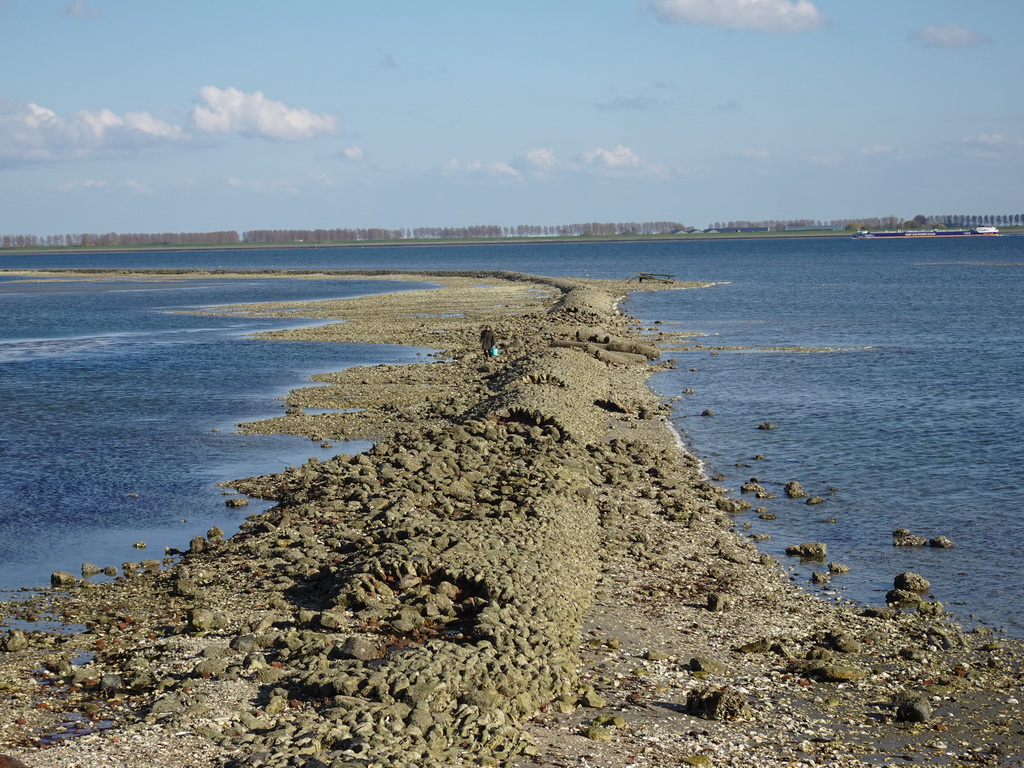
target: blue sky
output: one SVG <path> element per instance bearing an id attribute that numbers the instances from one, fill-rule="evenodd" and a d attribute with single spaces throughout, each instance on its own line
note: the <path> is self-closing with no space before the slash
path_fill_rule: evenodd
<path id="1" fill-rule="evenodd" d="M 1023 0 L 291 0 L 0 0 L 0 234 L 59 234 L 85 232 L 189 232 L 270 228 L 463 226 L 671 220 L 698 227 L 723 220 L 1024 212 Z"/>

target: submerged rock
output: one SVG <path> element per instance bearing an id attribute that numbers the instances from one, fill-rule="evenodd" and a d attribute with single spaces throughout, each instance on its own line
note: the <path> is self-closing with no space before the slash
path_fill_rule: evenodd
<path id="1" fill-rule="evenodd" d="M 77 582 L 76 577 L 70 573 L 62 571 L 56 571 L 51 574 L 50 581 L 51 585 L 55 587 L 63 587 L 74 586 Z"/>
<path id="2" fill-rule="evenodd" d="M 800 498 L 809 496 L 798 481 L 790 481 L 785 484 L 784 489 L 785 494 L 790 498 Z"/>
<path id="3" fill-rule="evenodd" d="M 892 540 L 893 546 L 910 547 L 916 547 L 925 546 L 927 539 L 922 536 L 913 535 L 907 528 L 898 528 L 893 531 L 892 536 Z"/>
<path id="4" fill-rule="evenodd" d="M 806 542 L 798 545 L 791 545 L 786 548 L 786 554 L 790 556 L 796 556 L 803 559 L 824 561 L 827 556 L 827 545 L 822 542 Z"/>
<path id="5" fill-rule="evenodd" d="M 921 593 L 928 591 L 931 585 L 929 581 L 919 574 L 911 572 L 905 572 L 898 575 L 894 578 L 894 588 L 898 590 L 906 590 Z"/>

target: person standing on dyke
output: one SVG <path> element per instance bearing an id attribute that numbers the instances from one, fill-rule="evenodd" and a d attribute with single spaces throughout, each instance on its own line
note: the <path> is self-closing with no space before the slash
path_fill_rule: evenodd
<path id="1" fill-rule="evenodd" d="M 493 354 L 492 350 L 496 347 L 496 336 L 490 325 L 486 325 L 480 335 L 480 341 L 483 354 L 489 360 Z"/>

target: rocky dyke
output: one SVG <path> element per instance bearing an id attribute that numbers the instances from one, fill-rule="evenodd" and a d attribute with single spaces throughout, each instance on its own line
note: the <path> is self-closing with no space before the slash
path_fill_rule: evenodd
<path id="1" fill-rule="evenodd" d="M 894 580 L 891 604 L 871 608 L 822 599 L 792 584 L 780 564 L 758 551 L 736 520 L 752 506 L 704 477 L 699 462 L 682 449 L 667 420 L 671 408 L 645 385 L 663 365 L 660 348 L 686 337 L 661 327 L 645 328 L 617 307 L 634 284 L 490 272 L 371 273 L 345 275 L 433 282 L 434 287 L 360 299 L 203 310 L 328 320 L 327 325 L 261 334 L 266 338 L 404 343 L 432 349 L 423 363 L 356 368 L 315 376 L 316 385 L 289 393 L 282 417 L 240 426 L 243 431 L 296 433 L 315 441 L 373 440 L 372 449 L 228 483 L 230 505 L 252 496 L 274 502 L 229 537 L 217 528 L 193 539 L 185 553 L 123 565 L 115 580 L 97 583 L 85 578 L 111 568 L 87 563 L 82 576 L 56 573 L 52 587 L 3 604 L 3 618 L 21 623 L 0 637 L 0 752 L 29 766 L 171 766 L 247 768 L 311 768 L 489 766 L 877 765 L 908 761 L 941 765 L 1021 765 L 1024 749 L 1021 643 L 984 628 L 965 629 L 930 596 L 926 578 L 905 572 Z M 498 331 L 499 357 L 485 357 L 477 339 L 485 322 Z M 803 543 L 792 554 L 825 560 L 824 544 Z M 31 628 L 41 618 L 67 625 L 44 631 Z M 642 290 L 694 288 L 643 284 Z"/>

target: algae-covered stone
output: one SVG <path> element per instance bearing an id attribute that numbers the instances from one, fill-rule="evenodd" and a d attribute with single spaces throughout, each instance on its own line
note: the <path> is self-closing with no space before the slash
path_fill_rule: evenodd
<path id="1" fill-rule="evenodd" d="M 894 588 L 900 590 L 907 590 L 917 592 L 927 592 L 930 588 L 930 582 L 925 578 L 919 574 L 911 572 L 905 572 L 898 575 L 894 578 Z"/>
<path id="2" fill-rule="evenodd" d="M 50 581 L 51 585 L 55 587 L 66 587 L 75 585 L 77 581 L 76 577 L 72 574 L 64 571 L 56 571 L 51 574 Z"/>
<path id="3" fill-rule="evenodd" d="M 24 631 L 16 629 L 12 629 L 7 632 L 0 641 L 0 650 L 10 652 L 22 650 L 28 647 L 29 643 L 28 637 Z"/>
<path id="4" fill-rule="evenodd" d="M 611 742 L 614 737 L 613 729 L 604 726 L 596 725 L 591 725 L 586 727 L 582 730 L 582 734 L 587 738 L 596 741 Z"/>
<path id="5" fill-rule="evenodd" d="M 808 495 L 801 485 L 798 481 L 791 481 L 785 484 L 784 489 L 785 494 L 790 498 L 800 498 L 805 497 Z"/>
<path id="6" fill-rule="evenodd" d="M 702 672 L 709 675 L 724 675 L 727 669 L 724 663 L 718 660 L 708 656 L 696 656 L 691 659 L 690 664 L 691 671 Z"/>
<path id="7" fill-rule="evenodd" d="M 707 685 L 688 692 L 686 703 L 686 708 L 689 713 L 709 720 L 739 720 L 749 718 L 752 713 L 749 703 L 745 695 L 731 688 Z"/>
<path id="8" fill-rule="evenodd" d="M 867 675 L 866 671 L 859 667 L 847 664 L 826 664 L 818 669 L 817 675 L 822 681 L 827 682 L 839 683 L 859 681 L 865 679 Z"/>
<path id="9" fill-rule="evenodd" d="M 795 556 L 803 559 L 810 560 L 824 561 L 827 556 L 827 545 L 822 542 L 807 542 L 797 545 L 791 545 L 786 548 L 786 554 L 789 556 Z"/>

